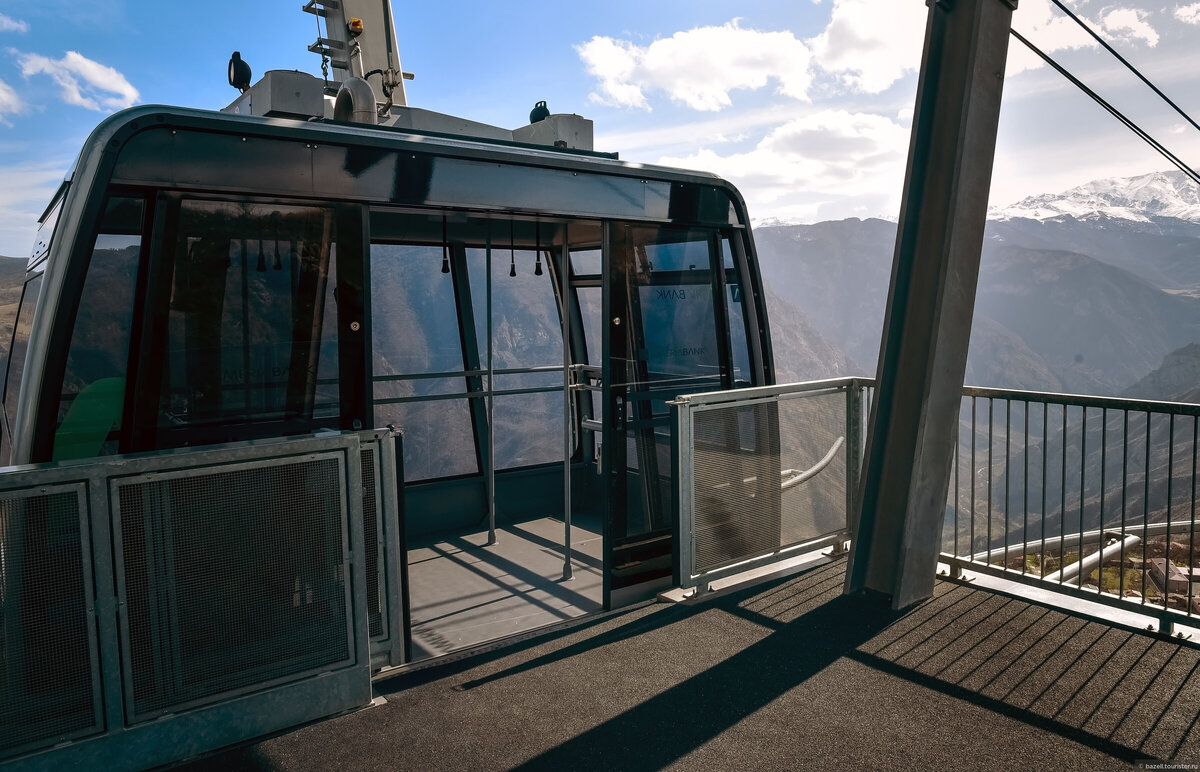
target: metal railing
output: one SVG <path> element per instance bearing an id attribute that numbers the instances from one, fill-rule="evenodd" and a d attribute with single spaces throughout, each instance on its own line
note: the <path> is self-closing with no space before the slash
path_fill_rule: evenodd
<path id="1" fill-rule="evenodd" d="M 1176 622 L 1200 618 L 1200 522 L 1196 500 L 1200 454 L 1200 405 L 968 387 L 963 393 L 958 441 L 947 498 L 940 558 L 957 574 L 964 568 L 1156 617 L 1167 634 Z M 736 571 L 775 561 L 796 550 L 836 542 L 854 534 L 858 480 L 873 388 L 871 379 L 851 378 L 687 396 L 675 402 L 681 586 L 700 586 Z"/>
<path id="2" fill-rule="evenodd" d="M 868 383 L 858 379 L 838 379 L 790 385 L 744 389 L 682 396 L 672 402 L 674 426 L 672 437 L 677 469 L 676 490 L 679 555 L 676 577 L 679 586 L 707 588 L 712 581 L 796 554 L 829 546 L 841 550 L 853 531 L 853 500 L 861 455 Z"/>
<path id="3" fill-rule="evenodd" d="M 987 389 L 969 388 L 964 391 L 958 446 L 952 471 L 941 557 L 957 571 L 964 567 L 1159 617 L 1162 632 L 1170 633 L 1175 622 L 1200 615 L 1200 541 L 1197 537 L 1196 490 L 1200 405 Z"/>

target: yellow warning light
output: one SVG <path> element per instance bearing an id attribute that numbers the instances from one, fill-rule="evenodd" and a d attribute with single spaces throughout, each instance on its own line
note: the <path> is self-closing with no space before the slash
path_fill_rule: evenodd
<path id="1" fill-rule="evenodd" d="M 361 18 L 351 18 L 347 25 L 350 33 L 355 36 L 361 35 L 364 30 L 364 24 Z"/>

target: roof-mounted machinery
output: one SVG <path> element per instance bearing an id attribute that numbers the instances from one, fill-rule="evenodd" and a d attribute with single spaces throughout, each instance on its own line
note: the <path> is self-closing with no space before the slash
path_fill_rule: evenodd
<path id="1" fill-rule="evenodd" d="M 271 70 L 226 108 L 226 112 L 267 117 L 322 118 L 426 132 L 583 150 L 593 150 L 593 122 L 575 114 L 549 114 L 541 101 L 530 124 L 512 130 L 409 106 L 403 81 L 414 77 L 401 69 L 393 14 L 389 0 L 310 0 L 302 9 L 316 16 L 322 33 L 308 49 L 322 57 L 322 79 L 297 71 Z M 235 54 L 239 68 L 246 64 Z M 234 64 L 231 60 L 231 85 Z"/>

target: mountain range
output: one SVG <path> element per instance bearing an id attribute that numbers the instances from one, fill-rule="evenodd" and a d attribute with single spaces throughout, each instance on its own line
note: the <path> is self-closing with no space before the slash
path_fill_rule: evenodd
<path id="1" fill-rule="evenodd" d="M 1131 178 L 1098 180 L 1062 193 L 1028 198 L 1010 207 L 993 210 L 986 229 L 966 378 L 971 385 L 1172 400 L 1200 387 L 1200 378 L 1191 381 L 1180 363 L 1194 358 L 1200 375 L 1200 351 L 1186 348 L 1200 341 L 1200 192 L 1181 172 L 1162 172 Z M 872 375 L 877 361 L 897 224 L 880 219 L 850 219 L 809 225 L 779 225 L 757 228 L 755 238 L 765 284 L 778 298 L 768 298 L 780 380 L 842 376 L 848 364 L 857 374 Z M 784 341 L 796 336 L 815 337 L 837 353 L 825 361 L 789 361 Z M 1172 369 L 1171 377 L 1151 377 L 1163 366 Z"/>

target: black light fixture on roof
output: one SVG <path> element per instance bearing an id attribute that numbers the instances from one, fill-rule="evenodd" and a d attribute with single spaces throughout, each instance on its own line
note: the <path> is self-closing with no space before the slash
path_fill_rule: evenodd
<path id="1" fill-rule="evenodd" d="M 443 214 L 442 221 L 443 252 L 441 272 L 444 274 L 450 273 L 451 269 L 450 267 L 447 231 L 447 217 Z"/>
<path id="2" fill-rule="evenodd" d="M 252 76 L 252 72 L 250 66 L 241 57 L 240 52 L 234 51 L 228 65 L 228 76 L 229 84 L 234 87 L 239 89 L 243 93 L 249 89 Z"/>
<path id="3" fill-rule="evenodd" d="M 541 260 L 540 245 L 540 222 L 535 222 L 535 246 L 536 260 L 534 273 L 537 277 L 543 275 L 543 268 Z"/>
<path id="4" fill-rule="evenodd" d="M 514 222 L 510 219 L 510 266 L 509 277 L 516 277 L 515 260 L 515 247 Z"/>

